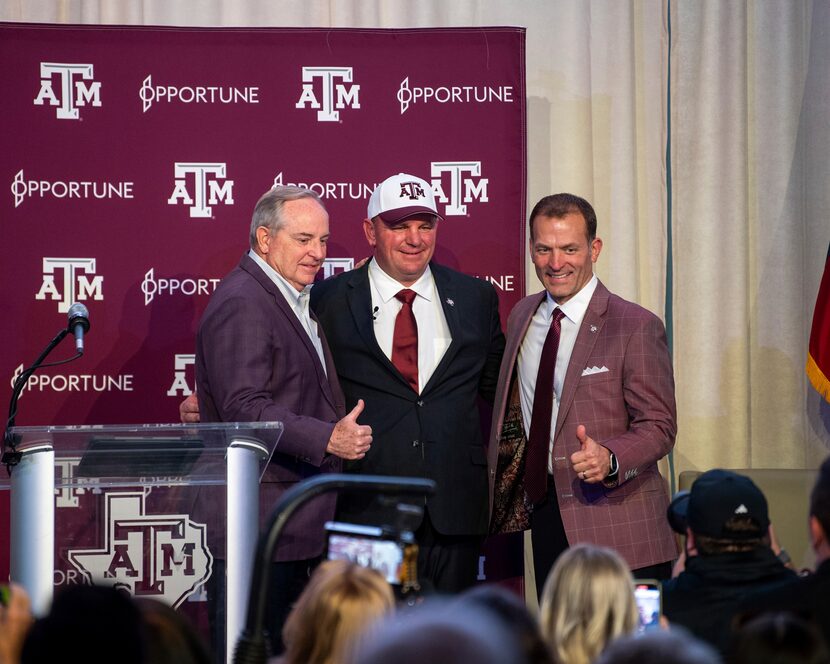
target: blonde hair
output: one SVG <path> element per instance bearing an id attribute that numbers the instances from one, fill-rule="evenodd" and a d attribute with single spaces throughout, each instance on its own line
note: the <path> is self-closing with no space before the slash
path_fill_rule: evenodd
<path id="1" fill-rule="evenodd" d="M 286 664 L 334 664 L 344 661 L 353 650 L 367 630 L 381 617 L 393 611 L 395 601 L 391 586 L 378 572 L 344 560 L 323 561 L 315 571 L 289 616 L 283 629 L 283 640 L 286 646 L 285 659 Z"/>
<path id="2" fill-rule="evenodd" d="M 570 548 L 559 557 L 545 583 L 541 600 L 541 629 L 557 664 L 590 664 L 614 638 L 633 632 L 638 622 L 638 613 L 635 600 L 632 576 L 626 564 L 618 554 L 606 548 L 582 544 Z"/>

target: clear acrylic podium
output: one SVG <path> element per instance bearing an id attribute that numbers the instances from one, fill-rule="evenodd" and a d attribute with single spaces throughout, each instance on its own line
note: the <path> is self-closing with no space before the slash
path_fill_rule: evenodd
<path id="1" fill-rule="evenodd" d="M 13 428 L 22 457 L 9 479 L 3 472 L 0 487 L 11 489 L 11 579 L 27 588 L 35 615 L 47 614 L 56 583 L 93 582 L 122 587 L 139 596 L 155 597 L 176 607 L 205 600 L 205 588 L 213 570 L 215 552 L 226 561 L 226 580 L 214 579 L 213 583 L 226 583 L 225 631 L 228 657 L 245 623 L 252 564 L 259 531 L 259 482 L 282 433 L 282 423 L 227 423 L 195 425 L 134 425 Z"/>

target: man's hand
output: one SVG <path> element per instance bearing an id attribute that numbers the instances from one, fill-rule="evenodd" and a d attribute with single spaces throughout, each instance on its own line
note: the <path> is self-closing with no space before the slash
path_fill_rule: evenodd
<path id="1" fill-rule="evenodd" d="M 195 393 L 193 393 L 180 403 L 179 408 L 180 418 L 182 423 L 193 424 L 198 424 L 200 421 L 200 414 L 198 404 L 198 400 Z"/>
<path id="2" fill-rule="evenodd" d="M 610 473 L 610 451 L 589 437 L 584 425 L 578 425 L 576 435 L 580 443 L 581 449 L 570 456 L 573 469 L 581 480 L 589 484 L 601 483 Z"/>
<path id="3" fill-rule="evenodd" d="M 370 448 L 372 440 L 372 430 L 370 426 L 357 424 L 357 418 L 364 409 L 364 401 L 360 399 L 354 409 L 336 424 L 328 444 L 326 451 L 343 459 L 352 460 L 362 459 Z"/>

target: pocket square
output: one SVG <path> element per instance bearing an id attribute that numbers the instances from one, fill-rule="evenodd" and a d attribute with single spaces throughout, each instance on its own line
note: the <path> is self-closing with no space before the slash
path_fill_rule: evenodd
<path id="1" fill-rule="evenodd" d="M 603 365 L 602 367 L 592 366 L 594 367 L 588 367 L 584 369 L 581 375 L 584 376 L 592 375 L 610 371 L 609 368 Z"/>

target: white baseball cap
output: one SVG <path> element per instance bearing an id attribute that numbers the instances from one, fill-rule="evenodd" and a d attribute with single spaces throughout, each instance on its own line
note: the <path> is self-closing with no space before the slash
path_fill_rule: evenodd
<path id="1" fill-rule="evenodd" d="M 385 223 L 395 223 L 414 215 L 424 213 L 433 215 L 439 219 L 444 219 L 437 211 L 434 196 L 431 185 L 421 178 L 403 173 L 399 173 L 386 179 L 376 187 L 370 198 L 367 211 L 367 215 L 370 220 L 379 215 Z"/>

